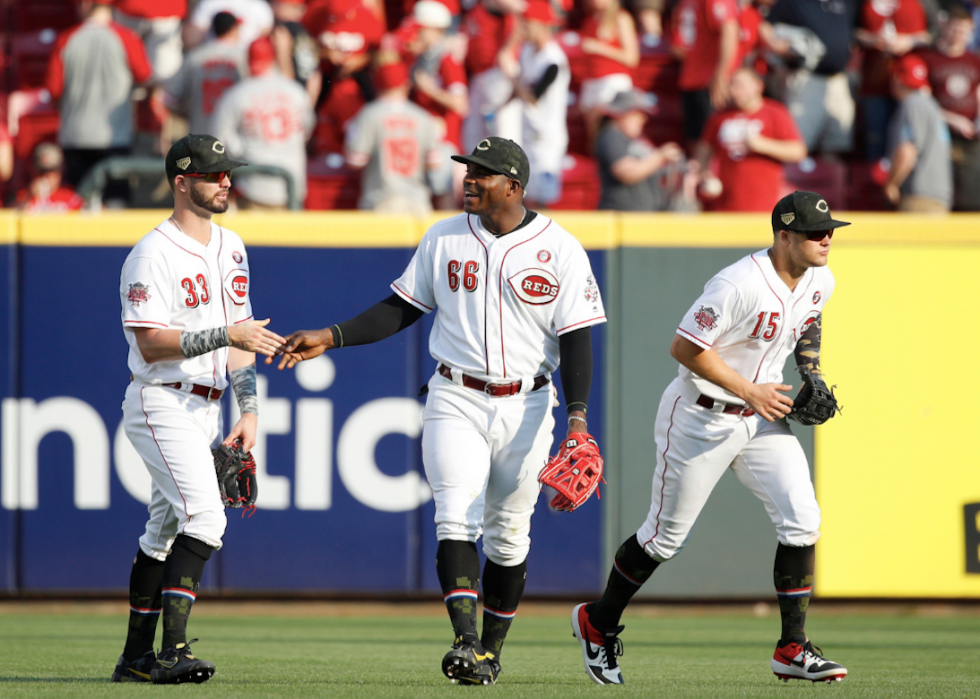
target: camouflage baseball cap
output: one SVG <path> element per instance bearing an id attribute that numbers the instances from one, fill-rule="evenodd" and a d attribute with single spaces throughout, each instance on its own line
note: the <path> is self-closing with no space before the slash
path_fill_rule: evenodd
<path id="1" fill-rule="evenodd" d="M 166 158 L 166 171 L 168 179 L 172 179 L 179 175 L 191 173 L 200 174 L 229 171 L 248 164 L 243 162 L 230 160 L 226 154 L 224 145 L 215 137 L 208 135 L 189 134 L 174 143 L 168 152 Z"/>
<path id="2" fill-rule="evenodd" d="M 479 142 L 471 155 L 452 155 L 452 160 L 463 163 L 472 163 L 520 182 L 521 186 L 526 188 L 529 177 L 529 164 L 527 156 L 520 145 L 508 139 L 492 136 Z"/>
<path id="3" fill-rule="evenodd" d="M 850 223 L 834 220 L 831 216 L 827 202 L 817 193 L 805 191 L 795 191 L 781 199 L 776 205 L 772 213 L 772 226 L 774 232 L 784 230 L 803 233 L 814 231 L 828 230 L 850 225 Z"/>

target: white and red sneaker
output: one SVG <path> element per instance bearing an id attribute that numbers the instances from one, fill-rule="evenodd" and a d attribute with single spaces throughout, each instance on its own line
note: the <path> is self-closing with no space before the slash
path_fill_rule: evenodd
<path id="1" fill-rule="evenodd" d="M 781 647 L 777 645 L 771 664 L 772 670 L 777 677 L 787 682 L 791 679 L 809 680 L 815 682 L 821 681 L 825 682 L 840 681 L 847 675 L 847 669 L 840 664 L 825 659 L 820 648 L 814 646 L 808 639 L 804 644 L 791 642 Z"/>
<path id="2" fill-rule="evenodd" d="M 589 677 L 597 684 L 603 685 L 624 683 L 617 659 L 623 652 L 622 642 L 617 636 L 625 628 L 621 626 L 606 632 L 599 631 L 591 624 L 586 604 L 580 604 L 573 609 L 571 616 L 571 623 L 574 636 L 579 639 L 582 646 L 585 669 Z"/>

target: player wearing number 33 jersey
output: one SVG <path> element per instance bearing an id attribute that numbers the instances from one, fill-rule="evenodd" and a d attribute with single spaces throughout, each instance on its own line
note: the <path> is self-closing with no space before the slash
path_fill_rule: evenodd
<path id="1" fill-rule="evenodd" d="M 804 452 L 784 419 L 794 402 L 785 392 L 793 387 L 782 383 L 783 365 L 792 352 L 798 366 L 819 375 L 821 313 L 834 288 L 834 279 L 827 265 L 834 229 L 849 224 L 832 219 L 825 199 L 812 192 L 796 192 L 782 199 L 773 210 L 773 246 L 743 258 L 715 275 L 679 323 L 670 351 L 680 365 L 679 375 L 663 393 L 655 423 L 656 461 L 653 475 L 651 508 L 644 524 L 618 549 L 603 597 L 595 603 L 578 605 L 572 613 L 573 632 L 581 641 L 586 672 L 597 684 L 623 683 L 618 665 L 620 618 L 629 601 L 660 564 L 673 558 L 684 546 L 701 511 L 720 478 L 729 469 L 762 502 L 775 528 L 778 541 L 773 575 L 783 627 L 770 667 L 779 678 L 819 681 L 841 680 L 848 672 L 842 665 L 825 659 L 804 633 L 804 622 L 813 581 L 815 545 L 820 536 L 820 513 Z"/>
<path id="2" fill-rule="evenodd" d="M 443 671 L 452 681 L 492 685 L 500 672 L 500 651 L 524 590 L 530 523 L 540 488 L 537 477 L 548 458 L 554 425 L 551 373 L 560 366 L 570 432 L 587 432 L 586 413 L 592 369 L 590 326 L 606 321 L 603 306 L 587 255 L 579 242 L 552 220 L 522 206 L 529 170 L 528 158 L 516 143 L 496 137 L 482 140 L 470 156 L 452 156 L 468 166 L 464 184 L 464 213 L 435 224 L 424 236 L 405 272 L 391 286 L 393 295 L 352 320 L 318 331 L 304 331 L 288 336 L 280 369 L 329 349 L 378 341 L 413 323 L 425 313 L 436 312 L 428 346 L 437 368 L 427 386 L 422 445 L 425 472 L 435 500 L 438 546 L 437 571 L 455 633 L 454 647 L 443 660 Z M 476 603 L 481 576 L 476 543 L 481 535 L 487 560 L 483 573 L 484 610 L 482 634 L 477 633 Z"/>

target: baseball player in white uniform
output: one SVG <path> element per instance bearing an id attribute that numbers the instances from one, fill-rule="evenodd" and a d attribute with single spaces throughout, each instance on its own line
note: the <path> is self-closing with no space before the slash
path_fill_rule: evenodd
<path id="1" fill-rule="evenodd" d="M 302 331 L 288 336 L 279 367 L 291 367 L 328 349 L 379 341 L 410 325 L 425 313 L 436 311 L 429 349 L 438 366 L 428 383 L 422 442 L 425 471 L 435 499 L 438 546 L 437 571 L 455 634 L 454 646 L 443 660 L 443 671 L 450 679 L 471 684 L 494 684 L 500 671 L 500 652 L 524 590 L 531 518 L 540 488 L 536 478 L 548 458 L 554 424 L 551 373 L 560 366 L 570 432 L 587 432 L 586 413 L 592 371 L 591 326 L 605 321 L 604 309 L 587 255 L 579 242 L 554 221 L 521 205 L 530 170 L 525 152 L 513 141 L 492 137 L 481 141 L 471 155 L 452 157 L 468 166 L 464 184 L 464 213 L 430 227 L 404 273 L 391 285 L 393 295 L 351 320 L 317 331 Z M 482 635 L 477 632 L 477 598 L 481 573 L 475 541 L 482 535 L 487 562 L 483 572 L 484 609 Z"/>
<path id="2" fill-rule="evenodd" d="M 240 439 L 246 452 L 254 444 L 257 422 L 255 351 L 271 356 L 284 340 L 263 327 L 270 321 L 253 321 L 249 295 L 249 265 L 241 237 L 211 222 L 211 214 L 227 211 L 231 170 L 245 164 L 229 160 L 220 141 L 206 135 L 190 135 L 177 141 L 166 156 L 166 170 L 175 201 L 174 214 L 139 241 L 124 262 L 120 282 L 123 330 L 130 348 L 128 362 L 132 377 L 122 406 L 126 433 L 153 478 L 149 516 L 131 572 L 129 629 L 125 647 L 111 681 L 150 681 L 161 684 L 207 681 L 215 671 L 214 664 L 191 655 L 185 628 L 207 559 L 221 546 L 226 520 L 216 478 L 211 448 Z M 223 440 L 220 398 L 229 385 L 228 370 L 242 416 Z M 163 616 L 162 650 L 158 658 L 152 650 L 158 617 Z"/>
<path id="3" fill-rule="evenodd" d="M 595 603 L 578 605 L 572 612 L 572 630 L 581 643 L 586 672 L 597 684 L 623 684 L 617 658 L 622 653 L 620 617 L 631 599 L 658 566 L 682 549 L 704 504 L 727 468 L 764 503 L 778 535 L 774 577 L 783 630 L 770 666 L 778 677 L 820 681 L 841 680 L 848 672 L 842 665 L 825 659 L 803 631 L 813 578 L 815 544 L 820 536 L 820 515 L 804 452 L 784 419 L 794 403 L 782 381 L 783 365 L 791 352 L 799 365 L 819 372 L 821 313 L 834 288 L 834 279 L 827 265 L 833 229 L 849 224 L 832 219 L 825 199 L 812 192 L 796 192 L 778 201 L 772 216 L 774 236 L 772 247 L 749 255 L 715 275 L 679 324 L 670 353 L 680 363 L 679 374 L 663 394 L 655 424 L 656 458 L 650 511 L 642 527 L 618 549 L 603 597 Z"/>

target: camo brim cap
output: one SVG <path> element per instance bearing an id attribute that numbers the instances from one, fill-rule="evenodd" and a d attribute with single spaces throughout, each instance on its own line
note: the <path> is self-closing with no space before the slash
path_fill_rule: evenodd
<path id="1" fill-rule="evenodd" d="M 795 191 L 781 199 L 776 205 L 772 213 L 772 226 L 774 232 L 784 230 L 801 233 L 834 229 L 852 224 L 833 219 L 827 203 L 822 196 L 816 193 L 807 191 Z"/>
<path id="2" fill-rule="evenodd" d="M 202 174 L 228 171 L 247 165 L 247 163 L 229 159 L 226 154 L 224 145 L 215 137 L 204 134 L 190 134 L 175 142 L 167 153 L 166 160 L 166 167 L 167 177 L 171 179 L 182 174 Z"/>

